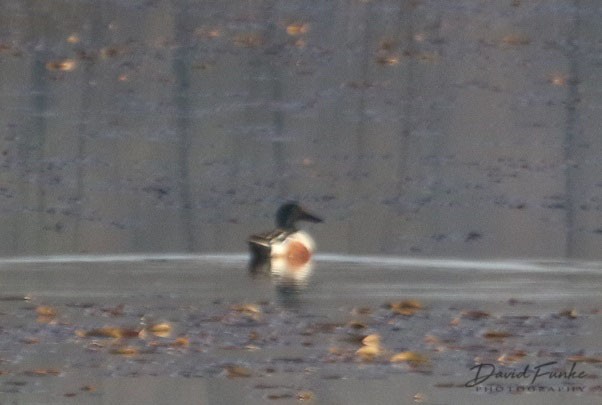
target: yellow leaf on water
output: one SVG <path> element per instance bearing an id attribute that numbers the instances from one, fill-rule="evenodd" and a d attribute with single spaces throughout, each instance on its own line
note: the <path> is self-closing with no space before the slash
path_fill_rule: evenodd
<path id="1" fill-rule="evenodd" d="M 239 304 L 231 305 L 230 308 L 231 310 L 239 312 L 253 314 L 257 314 L 261 313 L 261 309 L 257 304 L 253 304 L 248 303 L 244 304 Z"/>
<path id="2" fill-rule="evenodd" d="M 36 314 L 40 316 L 47 317 L 55 317 L 57 314 L 57 310 L 54 308 L 50 306 L 40 306 L 36 307 Z"/>
<path id="3" fill-rule="evenodd" d="M 415 314 L 419 310 L 423 308 L 422 304 L 417 300 L 404 300 L 400 301 L 389 302 L 387 305 L 389 309 L 393 312 L 397 314 L 409 316 Z"/>
<path id="4" fill-rule="evenodd" d="M 252 319 L 258 321 L 261 317 L 262 312 L 260 306 L 256 304 L 244 303 L 246 304 L 239 304 L 231 305 L 230 308 L 233 311 L 238 312 Z"/>
<path id="5" fill-rule="evenodd" d="M 77 64 L 76 60 L 70 59 L 64 59 L 62 60 L 58 60 L 50 61 L 46 63 L 46 69 L 52 71 L 72 71 L 76 68 Z"/>
<path id="6" fill-rule="evenodd" d="M 188 338 L 186 337 L 180 337 L 176 339 L 175 340 L 171 345 L 171 346 L 176 347 L 188 347 L 190 344 L 190 342 Z"/>
<path id="7" fill-rule="evenodd" d="M 366 346 L 379 346 L 380 344 L 380 335 L 376 334 L 372 334 L 367 336 L 362 339 L 362 344 Z"/>
<path id="8" fill-rule="evenodd" d="M 308 24 L 300 23 L 292 23 L 294 24 L 290 24 L 286 27 L 286 31 L 288 35 L 293 36 L 297 36 L 308 33 L 309 31 L 309 26 Z"/>
<path id="9" fill-rule="evenodd" d="M 376 345 L 367 345 L 362 347 L 356 351 L 356 354 L 361 360 L 366 361 L 371 361 L 382 353 L 380 346 Z"/>
<path id="10" fill-rule="evenodd" d="M 524 350 L 518 350 L 510 353 L 505 353 L 498 357 L 497 361 L 502 365 L 507 365 L 518 362 L 519 361 L 523 359 L 527 354 Z"/>
<path id="11" fill-rule="evenodd" d="M 560 86 L 564 86 L 566 85 L 568 80 L 568 76 L 565 74 L 558 73 L 554 73 L 550 75 L 548 80 L 552 85 L 560 87 Z"/>
<path id="12" fill-rule="evenodd" d="M 172 328 L 171 324 L 167 322 L 163 322 L 161 323 L 154 324 L 150 326 L 149 325 L 148 331 L 150 332 L 156 336 L 161 337 L 167 337 L 171 334 Z"/>
<path id="13" fill-rule="evenodd" d="M 398 56 L 395 54 L 381 54 L 383 55 L 378 55 L 375 60 L 378 64 L 386 66 L 391 66 L 399 64 L 400 60 Z"/>
<path id="14" fill-rule="evenodd" d="M 406 362 L 410 363 L 414 365 L 418 365 L 423 364 L 428 362 L 428 358 L 421 354 L 415 352 L 409 351 L 405 351 L 396 354 L 391 357 L 389 361 L 393 363 Z"/>
<path id="15" fill-rule="evenodd" d="M 76 34 L 72 34 L 67 37 L 66 41 L 71 44 L 76 44 L 80 42 L 80 39 L 78 35 Z"/>
<path id="16" fill-rule="evenodd" d="M 298 392 L 296 396 L 297 400 L 302 401 L 312 401 L 315 399 L 315 395 L 312 391 L 304 390 L 306 391 L 302 391 Z"/>
<path id="17" fill-rule="evenodd" d="M 119 338 L 123 338 L 122 329 L 117 327 L 103 327 L 101 328 L 93 329 L 87 332 L 85 336 L 92 337 L 102 337 Z"/>
<path id="18" fill-rule="evenodd" d="M 124 346 L 122 347 L 114 348 L 111 350 L 111 354 L 114 354 L 128 356 L 132 356 L 136 355 L 140 352 L 137 348 L 130 346 Z"/>
<path id="19" fill-rule="evenodd" d="M 90 330 L 84 333 L 84 337 L 106 337 L 119 339 L 120 338 L 134 338 L 139 337 L 140 331 L 133 329 L 128 329 L 117 327 L 108 326 Z M 81 336 L 82 332 L 80 331 L 76 331 L 76 335 Z"/>

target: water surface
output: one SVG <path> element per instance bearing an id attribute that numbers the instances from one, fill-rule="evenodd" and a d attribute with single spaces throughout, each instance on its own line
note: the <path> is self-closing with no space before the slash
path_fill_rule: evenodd
<path id="1" fill-rule="evenodd" d="M 336 255 L 318 255 L 313 273 L 303 286 L 283 285 L 271 277 L 252 277 L 246 270 L 246 255 L 197 255 L 24 257 L 0 261 L 0 316 L 2 320 L 0 339 L 0 397 L 8 401 L 62 403 L 69 398 L 86 403 L 106 403 L 112 400 L 157 403 L 296 403 L 300 398 L 313 399 L 314 403 L 342 404 L 357 401 L 379 404 L 410 403 L 415 397 L 429 404 L 466 403 L 598 403 L 599 347 L 602 299 L 602 266 L 595 262 L 577 262 L 433 260 L 409 257 L 365 257 Z M 492 363 L 505 370 L 555 361 L 559 370 L 569 369 L 575 360 L 578 370 L 588 373 L 588 379 L 539 381 L 548 391 L 533 393 L 490 393 L 463 386 L 475 375 L 469 369 L 477 363 Z M 374 359 L 358 356 L 364 336 L 378 335 L 381 341 L 380 351 Z M 392 355 L 405 352 L 417 353 L 421 361 L 390 363 Z M 406 313 L 394 311 L 395 303 L 405 301 L 415 308 Z M 152 327 L 158 324 L 169 324 L 168 334 L 154 333 Z M 516 386 L 516 381 L 496 382 L 506 390 Z"/>

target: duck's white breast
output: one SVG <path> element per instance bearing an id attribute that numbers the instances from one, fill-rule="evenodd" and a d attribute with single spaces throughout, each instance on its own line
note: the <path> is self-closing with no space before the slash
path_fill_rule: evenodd
<path id="1" fill-rule="evenodd" d="M 288 254 L 289 244 L 294 242 L 299 243 L 306 247 L 311 254 L 314 251 L 316 246 L 315 242 L 311 236 L 307 233 L 303 231 L 298 231 L 287 236 L 283 241 L 272 244 L 271 249 L 271 256 L 282 256 Z"/>

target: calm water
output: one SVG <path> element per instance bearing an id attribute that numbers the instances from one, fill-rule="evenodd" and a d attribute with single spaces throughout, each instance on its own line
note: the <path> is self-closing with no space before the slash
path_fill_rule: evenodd
<path id="1" fill-rule="evenodd" d="M 274 209 L 285 199 L 297 198 L 326 218 L 326 225 L 311 227 L 323 252 L 495 258 L 512 257 L 600 259 L 602 238 L 601 87 L 598 77 L 602 11 L 597 1 L 390 1 L 155 1 L 54 1 L 50 3 L 5 0 L 0 18 L 0 118 L 3 128 L 0 138 L 0 254 L 7 256 L 39 254 L 140 252 L 241 252 L 248 233 L 271 227 Z"/>
<path id="2" fill-rule="evenodd" d="M 381 404 L 412 403 L 416 394 L 426 404 L 483 403 L 499 404 L 564 403 L 594 404 L 600 401 L 597 379 L 540 381 L 539 385 L 558 390 L 579 386 L 584 391 L 523 394 L 481 392 L 463 386 L 475 375 L 469 370 L 476 362 L 493 363 L 508 370 L 555 361 L 561 369 L 569 369 L 573 356 L 582 356 L 576 367 L 592 376 L 600 375 L 600 363 L 589 364 L 601 355 L 598 342 L 602 334 L 600 312 L 602 305 L 602 269 L 599 264 L 582 262 L 473 261 L 321 255 L 304 287 L 287 289 L 271 278 L 253 278 L 247 273 L 245 256 L 164 256 L 144 257 L 132 255 L 11 259 L 0 262 L 0 309 L 2 324 L 0 339 L 0 399 L 9 403 L 65 403 L 69 397 L 78 403 L 200 403 L 204 404 L 297 403 L 299 395 L 311 395 L 315 404 L 369 403 Z M 373 334 L 381 336 L 383 352 L 373 361 L 363 361 L 356 356 L 362 337 Z M 394 352 L 415 351 L 429 359 L 417 367 L 387 361 Z M 415 301 L 422 307 L 414 314 L 396 315 L 386 304 L 402 299 Z M 116 339 L 93 332 L 105 327 L 136 331 L 133 336 Z M 152 334 L 150 325 L 168 322 L 172 330 L 166 336 Z M 507 337 L 489 339 L 484 335 L 493 331 L 508 333 Z M 521 352 L 520 358 L 505 364 L 500 358 Z M 55 314 L 45 318 L 41 308 L 52 308 Z M 127 356 L 117 351 L 125 348 L 134 351 Z M 512 388 L 516 381 L 497 382 Z M 242 307 L 251 305 L 256 309 L 247 313 Z M 185 345 L 175 343 L 178 338 L 187 340 Z M 238 375 L 227 371 L 239 366 Z M 137 332 L 147 328 L 146 336 Z"/>
<path id="3" fill-rule="evenodd" d="M 15 403 L 297 403 L 300 392 L 311 391 L 316 403 L 410 403 L 416 399 L 432 404 L 463 403 L 523 404 L 600 403 L 599 363 L 602 239 L 602 86 L 599 78 L 602 8 L 597 0 L 499 1 L 455 0 L 247 1 L 2 1 L 0 20 L 0 240 L 0 354 L 0 402 Z M 249 277 L 246 268 L 246 236 L 272 227 L 275 208 L 287 199 L 297 199 L 327 221 L 306 228 L 316 238 L 319 253 L 314 270 L 304 285 L 294 286 L 277 279 Z M 510 365 L 554 361 L 568 368 L 572 357 L 591 376 L 585 393 L 483 394 L 462 387 L 476 361 L 506 362 L 508 356 L 518 358 Z M 95 329 L 110 326 L 138 333 L 163 320 L 174 327 L 170 337 L 113 338 L 92 336 Z M 375 362 L 362 362 L 356 355 L 362 336 L 378 333 L 385 347 Z M 392 352 L 421 352 L 430 360 L 416 368 L 387 361 Z M 417 300 L 423 307 L 413 315 L 392 314 L 387 305 L 396 300 Z M 114 352 L 132 346 L 133 356 Z"/>

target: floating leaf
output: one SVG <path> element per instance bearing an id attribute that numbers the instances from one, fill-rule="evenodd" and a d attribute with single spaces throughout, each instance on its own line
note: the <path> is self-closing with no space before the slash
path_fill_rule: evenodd
<path id="1" fill-rule="evenodd" d="M 523 359 L 527 354 L 524 350 L 518 350 L 507 354 L 505 353 L 500 356 L 497 360 L 501 365 L 507 365 L 518 362 L 519 361 Z"/>
<path id="2" fill-rule="evenodd" d="M 595 357 L 580 355 L 575 355 L 567 357 L 567 361 L 571 362 L 580 363 L 589 363 L 591 364 L 602 363 L 602 357 Z"/>
<path id="3" fill-rule="evenodd" d="M 482 336 L 486 339 L 502 339 L 513 336 L 512 333 L 503 331 L 502 331 L 489 330 L 484 332 Z"/>
<path id="4" fill-rule="evenodd" d="M 380 346 L 373 346 L 369 345 L 367 346 L 363 346 L 359 349 L 356 351 L 356 355 L 363 361 L 371 361 L 382 353 Z"/>
<path id="5" fill-rule="evenodd" d="M 46 68 L 51 71 L 72 71 L 76 68 L 77 64 L 75 60 L 71 59 L 64 59 L 62 60 L 58 60 L 50 61 L 46 63 Z"/>
<path id="6" fill-rule="evenodd" d="M 372 313 L 373 311 L 373 309 L 369 307 L 356 307 L 351 310 L 351 314 L 355 316 L 362 315 L 368 315 Z"/>
<path id="7" fill-rule="evenodd" d="M 122 346 L 124 347 L 120 347 L 111 349 L 110 353 L 112 354 L 128 356 L 133 356 L 138 355 L 139 351 L 136 347 L 130 346 Z"/>
<path id="8" fill-rule="evenodd" d="M 94 392 L 98 389 L 94 386 L 90 385 L 85 385 L 81 387 L 81 391 L 90 392 Z"/>
<path id="9" fill-rule="evenodd" d="M 460 316 L 463 318 L 467 319 L 476 320 L 489 317 L 491 315 L 487 312 L 478 310 L 466 310 L 461 312 Z"/>
<path id="10" fill-rule="evenodd" d="M 45 317 L 54 317 L 57 315 L 57 311 L 55 308 L 48 306 L 38 306 L 37 308 L 36 306 L 36 311 L 37 315 Z"/>
<path id="11" fill-rule="evenodd" d="M 390 358 L 390 362 L 395 363 L 403 362 L 407 362 L 413 365 L 417 365 L 424 364 L 428 362 L 428 358 L 425 356 L 415 352 L 409 351 L 404 351 L 394 355 Z"/>
<path id="12" fill-rule="evenodd" d="M 71 44 L 76 44 L 80 42 L 80 39 L 78 35 L 76 34 L 72 34 L 67 37 L 66 41 Z"/>
<path id="13" fill-rule="evenodd" d="M 382 354 L 382 350 L 380 344 L 380 335 L 376 334 L 372 334 L 363 338 L 362 341 L 363 346 L 356 351 L 356 355 L 363 361 L 372 361 L 376 357 Z"/>
<path id="14" fill-rule="evenodd" d="M 267 395 L 267 399 L 274 400 L 289 399 L 293 397 L 293 395 L 289 393 L 284 393 L 282 394 L 271 394 Z"/>
<path id="15" fill-rule="evenodd" d="M 228 378 L 238 378 L 243 377 L 241 378 L 251 377 L 253 372 L 249 369 L 245 367 L 237 365 L 230 365 L 225 367 L 225 370 Z"/>
<path id="16" fill-rule="evenodd" d="M 414 402 L 416 402 L 420 403 L 426 401 L 426 395 L 422 393 L 416 393 L 413 397 Z"/>
<path id="17" fill-rule="evenodd" d="M 230 306 L 230 309 L 234 311 L 250 314 L 257 314 L 261 313 L 261 308 L 256 304 L 250 304 L 246 304 L 234 305 Z"/>
<path id="18" fill-rule="evenodd" d="M 309 25 L 304 23 L 292 23 L 287 26 L 286 29 L 287 34 L 291 36 L 297 36 L 305 34 L 310 31 L 309 30 Z"/>
<path id="19" fill-rule="evenodd" d="M 403 315 L 410 316 L 414 314 L 418 311 L 422 309 L 422 305 L 419 301 L 415 300 L 404 300 L 400 301 L 396 301 L 388 303 L 388 308 L 393 312 L 397 314 Z"/>
<path id="20" fill-rule="evenodd" d="M 387 66 L 386 65 L 390 66 L 399 64 L 400 60 L 398 55 L 394 54 L 381 54 L 383 55 L 378 55 L 376 58 L 376 63 Z"/>
<path id="21" fill-rule="evenodd" d="M 549 76 L 549 81 L 552 85 L 557 86 L 565 86 L 567 83 L 567 79 L 568 79 L 567 75 L 558 73 L 554 73 Z"/>
<path id="22" fill-rule="evenodd" d="M 252 304 L 246 303 L 248 304 L 243 304 L 231 305 L 230 308 L 233 311 L 238 312 L 252 319 L 258 321 L 261 317 L 261 308 L 256 304 Z"/>
<path id="23" fill-rule="evenodd" d="M 188 338 L 186 337 L 179 337 L 173 342 L 172 342 L 171 346 L 176 347 L 188 347 L 190 344 L 190 342 Z"/>
<path id="24" fill-rule="evenodd" d="M 306 390 L 298 392 L 296 396 L 297 400 L 302 401 L 313 401 L 315 398 L 315 394 L 311 391 Z"/>
<path id="25" fill-rule="evenodd" d="M 368 346 L 379 346 L 380 344 L 380 335 L 376 334 L 372 334 L 363 338 L 362 343 L 363 345 Z"/>
<path id="26" fill-rule="evenodd" d="M 461 322 L 461 318 L 457 317 L 455 318 L 450 321 L 450 325 L 453 326 L 458 326 Z"/>
<path id="27" fill-rule="evenodd" d="M 79 337 L 98 337 L 121 338 L 134 338 L 139 337 L 140 332 L 139 330 L 120 328 L 122 327 L 109 327 L 111 326 L 89 330 L 91 331 L 84 332 L 84 336 Z M 76 335 L 81 334 L 81 331 L 76 331 Z"/>
<path id="28" fill-rule="evenodd" d="M 25 371 L 26 372 L 22 373 L 28 376 L 38 377 L 45 376 L 57 376 L 61 374 L 60 370 L 52 368 L 48 369 L 37 369 Z"/>
<path id="29" fill-rule="evenodd" d="M 160 323 L 154 324 L 148 327 L 148 331 L 150 332 L 156 336 L 161 337 L 167 337 L 171 334 L 172 328 L 171 324 L 167 322 L 164 322 Z"/>
<path id="30" fill-rule="evenodd" d="M 57 311 L 52 307 L 50 307 L 45 305 L 41 305 L 37 307 L 36 308 L 36 312 L 38 315 L 38 319 L 37 317 L 36 322 L 41 323 L 49 323 L 53 322 L 55 317 L 56 317 Z"/>
<path id="31" fill-rule="evenodd" d="M 502 38 L 501 42 L 505 45 L 514 46 L 521 46 L 528 45 L 531 41 L 529 38 L 523 35 L 517 34 L 509 34 Z"/>
<path id="32" fill-rule="evenodd" d="M 568 310 L 564 310 L 559 313 L 559 316 L 564 317 L 571 318 L 569 319 L 574 319 L 578 317 L 578 313 L 576 309 L 566 309 Z"/>

